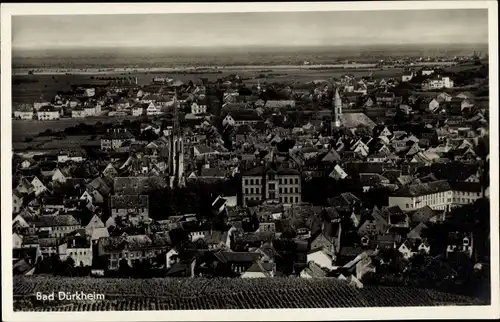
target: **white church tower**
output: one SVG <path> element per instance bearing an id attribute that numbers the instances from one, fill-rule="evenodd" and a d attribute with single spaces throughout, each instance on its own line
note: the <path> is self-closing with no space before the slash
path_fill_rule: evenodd
<path id="1" fill-rule="evenodd" d="M 342 103 L 339 92 L 337 87 L 334 95 L 332 107 L 333 109 L 332 126 L 335 128 L 339 128 L 341 125 L 342 105 Z"/>

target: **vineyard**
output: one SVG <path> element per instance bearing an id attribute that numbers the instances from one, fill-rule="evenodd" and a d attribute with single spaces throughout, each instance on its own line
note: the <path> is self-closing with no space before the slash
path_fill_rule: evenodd
<path id="1" fill-rule="evenodd" d="M 37 277 L 14 277 L 14 310 L 21 311 L 115 311 L 158 310 L 189 310 L 234 309 L 297 308 L 332 308 L 355 307 L 395 306 L 475 305 L 485 304 L 473 299 L 455 295 L 408 288 L 384 287 L 368 287 L 357 289 L 342 281 L 328 278 L 318 279 L 284 278 L 254 279 L 192 279 L 188 278 L 128 279 L 110 279 L 47 277 L 35 276 Z M 72 301 L 43 303 L 35 299 L 36 292 L 49 293 L 60 291 L 71 292 L 96 293 L 105 295 L 105 301 Z"/>

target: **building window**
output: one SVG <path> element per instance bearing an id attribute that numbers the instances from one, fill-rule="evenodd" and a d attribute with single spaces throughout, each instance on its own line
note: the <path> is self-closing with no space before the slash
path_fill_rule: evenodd
<path id="1" fill-rule="evenodd" d="M 275 188 L 276 188 L 274 183 L 269 183 L 268 188 L 270 190 L 275 190 Z"/>
<path id="2" fill-rule="evenodd" d="M 245 185 L 248 185 L 248 179 L 245 179 L 244 181 Z"/>
<path id="3" fill-rule="evenodd" d="M 254 188 L 250 188 L 250 193 L 253 194 L 254 192 Z"/>
<path id="4" fill-rule="evenodd" d="M 249 194 L 249 188 L 245 188 L 245 194 Z"/>
<path id="5" fill-rule="evenodd" d="M 284 178 L 284 183 L 285 185 L 289 183 L 288 182 L 287 178 Z"/>
<path id="6" fill-rule="evenodd" d="M 409 204 L 406 204 L 406 208 L 409 208 Z"/>
<path id="7" fill-rule="evenodd" d="M 259 194 L 260 192 L 260 188 L 256 187 L 258 188 L 255 188 L 256 192 L 256 194 Z"/>
<path id="8" fill-rule="evenodd" d="M 299 203 L 299 197 L 295 197 L 295 202 L 298 203 Z"/>
<path id="9" fill-rule="evenodd" d="M 299 193 L 299 191 L 298 187 L 295 187 L 295 193 Z"/>
<path id="10" fill-rule="evenodd" d="M 288 193 L 288 188 L 286 187 L 284 187 L 284 192 L 285 194 Z"/>
<path id="11" fill-rule="evenodd" d="M 284 202 L 287 203 L 288 203 L 288 197 L 285 196 L 284 198 Z"/>
<path id="12" fill-rule="evenodd" d="M 280 186 L 279 191 L 280 195 L 282 192 L 282 188 Z"/>
<path id="13" fill-rule="evenodd" d="M 299 179 L 297 178 L 295 178 L 295 184 L 299 184 Z"/>
<path id="14" fill-rule="evenodd" d="M 250 185 L 253 185 L 254 184 L 254 180 L 252 179 L 250 179 Z"/>

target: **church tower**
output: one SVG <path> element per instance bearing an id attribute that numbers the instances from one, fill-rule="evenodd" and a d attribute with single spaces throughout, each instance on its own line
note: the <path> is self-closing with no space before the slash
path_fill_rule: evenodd
<path id="1" fill-rule="evenodd" d="M 177 99 L 177 93 L 174 97 L 174 111 L 173 126 L 172 131 L 170 135 L 169 142 L 169 163 L 168 163 L 170 178 L 170 188 L 178 187 L 182 187 L 185 185 L 184 168 L 184 143 L 183 132 L 180 126 L 178 113 L 179 111 L 180 105 Z"/>
<path id="2" fill-rule="evenodd" d="M 332 101 L 333 114 L 332 121 L 332 126 L 335 128 L 339 128 L 341 125 L 342 105 L 342 103 L 339 92 L 337 87 L 335 91 L 334 97 Z"/>

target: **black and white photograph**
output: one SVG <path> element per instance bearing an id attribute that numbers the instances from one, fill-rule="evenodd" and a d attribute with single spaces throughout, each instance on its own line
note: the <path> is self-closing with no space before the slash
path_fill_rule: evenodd
<path id="1" fill-rule="evenodd" d="M 197 319 L 229 319 L 311 319 L 360 317 L 365 308 L 375 308 L 377 317 L 498 317 L 498 62 L 497 3 L 492 1 L 329 3 L 180 4 L 74 4 L 2 5 L 2 274 L 5 320 L 76 320 L 71 313 L 92 313 L 86 320 L 182 320 L 185 311 Z"/>

